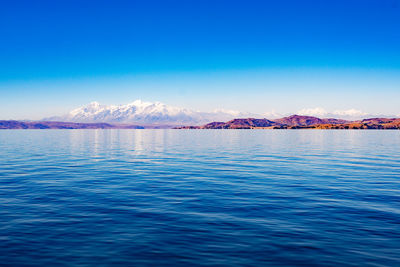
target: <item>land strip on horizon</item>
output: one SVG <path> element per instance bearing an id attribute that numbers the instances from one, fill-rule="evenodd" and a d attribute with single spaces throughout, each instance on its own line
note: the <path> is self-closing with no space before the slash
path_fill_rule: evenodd
<path id="1" fill-rule="evenodd" d="M 400 118 L 373 118 L 354 121 L 349 121 L 331 118 L 323 119 L 315 117 L 307 116 L 292 115 L 292 116 L 274 120 L 250 118 L 238 119 L 234 119 L 227 122 L 213 122 L 200 126 L 174 125 L 160 125 L 156 124 L 152 125 L 125 124 L 111 123 L 86 123 L 66 122 L 44 121 L 26 121 L 4 120 L 0 120 L 0 129 L 169 129 L 247 129 L 400 129 Z"/>

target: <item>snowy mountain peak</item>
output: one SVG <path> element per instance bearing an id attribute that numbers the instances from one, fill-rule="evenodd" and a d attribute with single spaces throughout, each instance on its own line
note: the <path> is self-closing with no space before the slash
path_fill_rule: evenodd
<path id="1" fill-rule="evenodd" d="M 244 116 L 255 115 L 253 114 L 246 114 L 230 110 L 216 110 L 213 112 L 201 112 L 178 107 L 170 106 L 160 102 L 147 102 L 140 100 L 136 100 L 126 105 L 103 105 L 97 102 L 92 102 L 87 105 L 75 109 L 63 116 L 49 118 L 45 118 L 48 120 L 59 121 L 82 122 L 99 122 L 122 123 L 149 124 L 188 125 L 193 125 L 207 123 L 211 121 L 224 121 L 229 120 L 241 115 Z"/>
<path id="2" fill-rule="evenodd" d="M 91 106 L 95 107 L 100 106 L 100 103 L 96 101 L 94 101 L 90 103 L 89 106 Z"/>

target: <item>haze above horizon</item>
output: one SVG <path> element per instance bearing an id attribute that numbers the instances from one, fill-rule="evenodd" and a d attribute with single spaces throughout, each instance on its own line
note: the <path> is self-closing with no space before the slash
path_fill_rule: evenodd
<path id="1" fill-rule="evenodd" d="M 283 114 L 311 111 L 355 110 L 368 114 L 399 115 L 400 81 L 400 0 L 364 1 L 260 1 L 221 1 L 21 1 L 3 2 L 0 11 L 0 33 L 3 40 L 0 45 L 0 119 L 35 119 L 62 114 L 93 101 L 98 101 L 105 104 L 126 104 L 134 100 L 159 101 L 170 105 L 204 111 L 226 109 L 261 114 L 272 112 Z"/>

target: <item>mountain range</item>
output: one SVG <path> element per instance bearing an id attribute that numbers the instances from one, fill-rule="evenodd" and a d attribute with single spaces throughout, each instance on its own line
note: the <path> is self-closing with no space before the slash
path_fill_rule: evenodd
<path id="1" fill-rule="evenodd" d="M 343 129 L 395 129 L 399 128 L 400 122 L 400 118 L 379 118 L 352 120 L 348 120 L 333 118 L 321 118 L 314 116 L 308 116 L 301 113 L 317 112 L 323 114 L 328 114 L 323 109 L 309 110 L 302 110 L 300 115 L 293 115 L 280 118 L 277 118 L 277 114 L 268 114 L 274 119 L 267 119 L 261 115 L 240 112 L 228 110 L 216 110 L 212 112 L 204 112 L 171 106 L 158 102 L 144 102 L 139 99 L 133 102 L 125 105 L 103 105 L 97 102 L 93 102 L 89 104 L 75 109 L 64 115 L 45 118 L 39 121 L 0 121 L 0 129 L 116 129 L 164 128 L 195 129 L 240 129 L 263 128 L 273 128 L 277 129 L 298 128 Z M 353 113 L 357 113 L 357 110 L 347 110 L 345 114 Z"/>
<path id="2" fill-rule="evenodd" d="M 319 129 L 400 129 L 400 118 L 373 118 L 356 121 L 348 121 L 340 119 L 325 119 L 309 116 L 292 115 L 284 118 L 274 120 L 250 118 L 240 119 L 234 119 L 227 122 L 213 122 L 200 126 L 182 126 L 178 127 L 168 126 L 156 126 L 158 125 L 147 126 L 117 123 L 83 123 L 65 122 L 43 121 L 32 122 L 16 121 L 0 121 L 0 129 L 133 129 L 156 128 L 192 129 L 300 129 L 304 128 Z"/>
<path id="3" fill-rule="evenodd" d="M 244 113 L 227 110 L 216 110 L 212 112 L 203 112 L 171 106 L 158 102 L 146 102 L 139 100 L 125 105 L 103 105 L 97 102 L 93 102 L 87 105 L 75 109 L 64 115 L 45 118 L 42 121 L 54 121 L 77 122 L 92 123 L 96 122 L 117 123 L 123 123 L 147 125 L 198 125 L 212 121 L 223 121 L 232 119 L 236 117 L 244 117 L 257 116 L 256 114 Z"/>
<path id="4" fill-rule="evenodd" d="M 209 112 L 205 112 L 184 108 L 172 106 L 159 102 L 148 102 L 137 100 L 128 104 L 122 105 L 106 105 L 95 102 L 76 108 L 64 115 L 45 118 L 41 121 L 55 121 L 85 123 L 94 123 L 131 124 L 155 127 L 174 127 L 191 125 L 198 126 L 211 122 L 218 122 L 229 121 L 238 118 L 267 118 L 272 119 L 279 124 L 285 125 L 288 122 L 282 120 L 290 117 L 272 112 L 261 114 L 247 113 L 222 109 Z M 354 109 L 344 110 L 337 110 L 332 112 L 328 112 L 321 108 L 316 108 L 312 109 L 306 109 L 300 110 L 296 113 L 305 118 L 322 118 L 317 122 L 320 124 L 330 123 L 329 118 L 338 118 L 343 119 L 339 122 L 360 120 L 365 118 L 382 117 L 386 116 L 371 115 Z M 295 117 L 288 125 L 292 123 L 296 124 L 301 127 L 302 122 L 297 122 Z M 334 124 L 338 120 L 335 119 Z"/>
<path id="5" fill-rule="evenodd" d="M 242 119 L 234 119 L 227 122 L 214 122 L 199 126 L 191 126 L 179 127 L 179 129 L 303 129 L 311 128 L 314 129 L 400 129 L 400 118 L 374 118 L 355 121 L 348 121 L 340 119 L 332 119 L 334 118 L 325 119 L 309 116 L 292 115 L 284 118 L 274 120 L 250 118 Z"/>

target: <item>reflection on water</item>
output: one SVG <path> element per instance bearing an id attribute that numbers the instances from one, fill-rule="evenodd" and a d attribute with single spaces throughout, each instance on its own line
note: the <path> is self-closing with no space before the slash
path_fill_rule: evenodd
<path id="1" fill-rule="evenodd" d="M 400 131 L 236 130 L 9 130 L 0 132 L 0 263 L 12 265 L 193 265 L 256 266 L 265 265 L 400 266 Z"/>

